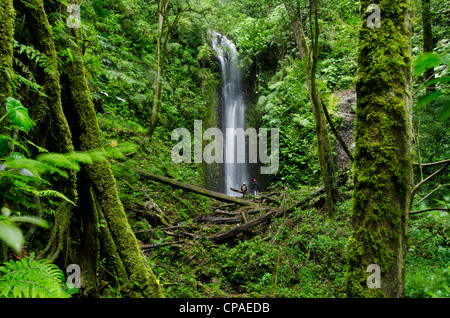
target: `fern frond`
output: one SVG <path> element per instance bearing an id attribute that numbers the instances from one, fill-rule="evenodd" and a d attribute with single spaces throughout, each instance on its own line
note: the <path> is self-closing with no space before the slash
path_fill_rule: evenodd
<path id="1" fill-rule="evenodd" d="M 63 194 L 60 192 L 53 190 L 43 190 L 41 191 L 37 191 L 37 195 L 41 197 L 45 197 L 47 196 L 60 198 L 74 205 L 76 205 L 76 204 Z"/>
<path id="2" fill-rule="evenodd" d="M 14 41 L 14 48 L 21 54 L 26 54 L 26 55 L 30 61 L 35 63 L 36 64 L 37 64 L 44 69 L 44 72 L 50 75 L 54 75 L 54 73 L 53 68 L 51 64 L 51 60 L 43 53 L 42 53 L 31 46 L 26 46 L 28 45 L 21 44 L 16 41 Z"/>
<path id="3" fill-rule="evenodd" d="M 64 278 L 63 272 L 54 264 L 47 260 L 34 260 L 34 253 L 29 258 L 25 258 L 19 261 L 10 261 L 0 268 L 0 297 L 17 298 L 27 297 L 38 298 L 70 298 L 69 293 L 63 288 Z"/>

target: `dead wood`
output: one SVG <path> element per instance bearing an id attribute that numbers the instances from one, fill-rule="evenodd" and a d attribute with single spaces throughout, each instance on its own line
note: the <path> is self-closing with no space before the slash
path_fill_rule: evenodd
<path id="1" fill-rule="evenodd" d="M 139 169 L 132 167 L 129 168 L 133 170 L 153 181 L 174 187 L 182 189 L 201 195 L 225 202 L 234 203 L 242 205 L 253 205 L 253 202 L 234 197 L 229 196 L 225 194 L 205 189 L 201 187 L 184 183 L 170 178 L 161 176 Z M 119 163 L 118 164 L 123 166 L 123 164 Z"/>

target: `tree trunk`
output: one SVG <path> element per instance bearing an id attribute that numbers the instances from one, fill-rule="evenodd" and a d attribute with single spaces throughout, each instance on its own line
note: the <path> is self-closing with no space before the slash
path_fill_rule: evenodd
<path id="1" fill-rule="evenodd" d="M 423 52 L 428 53 L 433 52 L 434 47 L 434 43 L 432 29 L 432 16 L 430 8 L 430 0 L 422 0 L 422 15 L 423 37 Z M 434 67 L 426 70 L 424 74 L 425 80 L 430 80 L 434 79 Z M 426 87 L 426 94 L 435 90 L 435 83 Z"/>
<path id="2" fill-rule="evenodd" d="M 167 177 L 159 176 L 133 167 L 133 170 L 147 177 L 151 180 L 174 187 L 182 189 L 198 194 L 205 196 L 225 202 L 235 203 L 243 205 L 250 205 L 254 204 L 253 202 L 234 197 L 221 193 L 209 190 L 193 185 L 186 184 L 176 180 L 171 179 Z"/>
<path id="3" fill-rule="evenodd" d="M 170 0 L 159 0 L 158 11 L 159 9 L 158 20 L 158 34 L 156 47 L 154 59 L 155 71 L 155 79 L 153 91 L 154 94 L 153 99 L 152 111 L 150 121 L 150 125 L 148 133 L 149 138 L 150 136 L 151 138 L 159 122 L 159 116 L 162 94 L 162 84 L 164 73 L 165 56 L 166 52 L 167 43 L 170 33 L 172 27 L 168 24 L 168 29 L 166 34 L 164 36 L 164 31 L 165 19 L 167 19 L 167 10 Z"/>
<path id="4" fill-rule="evenodd" d="M 0 29 L 0 119 L 6 112 L 4 106 L 7 98 L 11 96 L 11 83 L 13 79 L 13 74 L 14 74 L 12 62 L 13 50 L 13 45 L 14 25 L 15 13 L 12 0 L 2 0 L 0 8 L 0 17 L 2 25 Z M 2 131 L 3 124 L 0 128 L 0 134 Z"/>
<path id="5" fill-rule="evenodd" d="M 48 72 L 42 72 L 42 76 L 41 83 L 48 98 L 33 105 L 30 107 L 40 107 L 45 108 L 35 113 L 49 112 L 51 119 L 50 124 L 55 144 L 50 145 L 52 151 L 57 151 L 62 153 L 66 153 L 74 151 L 69 125 L 63 111 L 61 99 L 60 76 L 58 66 L 57 55 L 52 33 L 44 8 L 43 0 L 34 0 L 31 5 L 24 5 L 25 17 L 32 43 L 34 47 L 49 58 Z M 57 258 L 62 250 L 65 250 L 70 242 L 68 239 L 68 228 L 72 214 L 73 205 L 64 201 L 60 205 L 55 212 L 55 220 L 49 243 L 39 256 L 44 256 L 52 261 Z M 77 193 L 76 174 L 70 171 L 68 180 L 59 184 L 59 191 L 63 193 L 75 203 L 77 200 Z"/>
<path id="6" fill-rule="evenodd" d="M 119 284 L 128 295 L 140 297 L 161 297 L 162 292 L 140 249 L 136 239 L 129 225 L 122 205 L 120 201 L 112 172 L 107 160 L 82 167 L 77 180 L 74 172 L 64 186 L 63 193 L 79 204 L 75 208 L 65 200 L 55 212 L 55 220 L 49 243 L 39 256 L 54 260 L 60 256 L 63 264 L 70 261 L 79 265 L 81 269 L 84 296 L 98 296 L 97 283 L 98 261 L 100 253 L 109 257 Z M 80 150 L 102 149 L 102 143 L 98 124 L 86 78 L 80 48 L 71 41 L 70 48 L 75 59 L 65 65 L 67 85 L 65 87 L 67 94 L 61 96 L 60 81 L 55 45 L 42 0 L 34 0 L 31 6 L 25 6 L 26 20 L 34 47 L 50 58 L 50 72 L 44 72 L 42 82 L 45 92 L 49 97 L 47 102 L 51 116 L 51 132 L 58 143 L 54 150 L 64 153 L 75 151 L 74 145 Z M 77 240 L 81 245 L 75 247 L 71 241 Z M 66 118 L 71 118 L 71 128 Z M 62 108 L 62 96 L 66 102 Z M 76 37 L 75 30 L 72 30 L 72 36 Z"/>
<path id="7" fill-rule="evenodd" d="M 0 19 L 2 26 L 0 29 L 0 119 L 6 114 L 5 106 L 6 100 L 11 94 L 11 82 L 14 74 L 12 62 L 13 50 L 12 44 L 13 42 L 15 13 L 12 0 L 2 0 L 0 8 Z M 6 251 L 4 243 L 0 239 L 0 264 L 6 261 Z M 0 125 L 0 134 L 4 133 L 4 125 Z M 2 203 L 0 202 L 0 208 Z"/>
<path id="8" fill-rule="evenodd" d="M 410 12 L 409 0 L 383 0 L 378 2 L 382 13 L 381 28 L 370 28 L 365 25 L 370 13 L 365 11 L 373 1 L 361 1 L 361 28 L 359 32 L 358 70 L 356 87 L 357 93 L 357 104 L 355 128 L 356 147 L 355 152 L 354 196 L 352 222 L 352 234 L 348 243 L 348 258 L 349 266 L 346 278 L 346 286 L 349 297 L 403 297 L 409 211 L 412 188 L 412 153 L 411 69 L 408 65 L 411 59 L 411 38 L 409 16 Z M 371 264 L 379 265 L 381 272 L 380 286 L 369 285 L 370 271 L 366 272 Z"/>
<path id="9" fill-rule="evenodd" d="M 84 167 L 88 181 L 92 188 L 92 192 L 96 199 L 96 206 L 104 216 L 115 245 L 128 275 L 129 287 L 137 291 L 133 296 L 156 297 L 161 297 L 162 293 L 159 285 L 141 250 L 128 222 L 123 206 L 120 200 L 113 174 L 109 164 L 106 160 L 88 165 Z M 75 58 L 73 62 L 67 65 L 67 69 L 71 103 L 76 111 L 77 125 L 78 132 L 76 135 L 80 150 L 85 151 L 103 149 L 101 137 L 93 102 L 87 82 L 81 52 L 78 46 L 70 45 Z M 76 30 L 72 30 L 72 34 L 76 39 L 77 34 Z M 96 221 L 91 218 L 91 223 Z"/>
<path id="10" fill-rule="evenodd" d="M 326 201 L 327 212 L 330 217 L 334 214 L 334 201 L 338 199 L 338 194 L 335 175 L 334 159 L 332 153 L 329 137 L 320 94 L 316 86 L 316 70 L 318 45 L 316 40 L 316 45 L 312 47 L 313 53 L 312 58 L 310 55 L 310 49 L 307 43 L 302 24 L 298 16 L 294 13 L 294 9 L 285 2 L 285 7 L 291 18 L 291 25 L 299 50 L 301 59 L 306 60 L 307 70 L 305 74 L 312 107 L 313 114 L 315 119 L 315 125 L 318 142 L 318 154 L 321 171 L 321 175 L 324 185 L 327 198 Z M 319 32 L 316 27 L 315 32 L 317 38 Z"/>

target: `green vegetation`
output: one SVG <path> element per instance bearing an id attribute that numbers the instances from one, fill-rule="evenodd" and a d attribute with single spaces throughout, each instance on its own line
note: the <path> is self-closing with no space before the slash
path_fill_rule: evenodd
<path id="1" fill-rule="evenodd" d="M 382 30 L 364 28 L 366 1 L 240 0 L 84 0 L 80 7 L 81 29 L 68 28 L 67 2 L 56 0 L 3 1 L 0 14 L 0 297 L 102 297 L 106 298 L 135 297 L 295 297 L 316 298 L 373 297 L 450 298 L 450 176 L 448 171 L 450 136 L 449 78 L 450 58 L 449 6 L 444 0 L 414 1 L 378 1 L 383 11 Z M 174 163 L 170 154 L 177 141 L 171 139 L 173 129 L 186 128 L 193 133 L 194 120 L 203 120 L 203 129 L 221 125 L 221 69 L 211 46 L 210 31 L 219 31 L 235 43 L 242 63 L 248 128 L 279 128 L 279 169 L 275 174 L 258 177 L 261 187 L 258 199 L 251 194 L 248 207 L 191 192 L 189 185 L 214 190 L 223 178 L 220 164 Z M 367 289 L 365 268 L 372 263 L 381 263 L 383 291 Z M 78 289 L 65 283 L 68 264 L 78 264 L 82 270 L 82 285 Z M 183 188 L 148 179 L 138 170 L 169 178 L 187 185 Z M 351 159 L 343 152 L 331 122 L 355 157 Z M 324 178 L 335 178 L 336 187 L 331 194 L 324 187 Z M 433 49 L 424 48 L 429 41 L 426 25 L 431 24 Z M 330 141 L 329 153 L 321 154 L 324 137 Z M 316 111 L 330 113 L 330 123 Z M 422 19 L 427 8 L 431 13 L 431 20 Z M 230 235 L 221 241 L 219 235 Z"/>

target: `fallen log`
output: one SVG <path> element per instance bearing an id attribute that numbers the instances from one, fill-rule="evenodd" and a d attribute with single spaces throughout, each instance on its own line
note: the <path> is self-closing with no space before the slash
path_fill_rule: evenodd
<path id="1" fill-rule="evenodd" d="M 228 196 L 228 195 L 205 189 L 199 186 L 191 185 L 166 177 L 161 176 L 145 171 L 132 167 L 128 167 L 131 169 L 148 178 L 153 181 L 157 182 L 177 188 L 183 189 L 194 193 L 215 199 L 220 201 L 239 204 L 242 205 L 253 205 L 253 202 L 234 197 Z M 124 165 L 120 163 L 118 164 L 124 166 Z"/>
<path id="2" fill-rule="evenodd" d="M 245 231 L 249 230 L 261 224 L 274 218 L 278 218 L 292 212 L 297 208 L 301 207 L 307 204 L 311 200 L 320 195 L 324 193 L 324 188 L 321 188 L 300 201 L 294 202 L 291 206 L 287 207 L 281 207 L 270 211 L 264 215 L 258 218 L 252 220 L 243 224 L 239 225 L 228 231 L 213 235 L 208 237 L 212 242 L 217 243 L 221 243 L 230 239 Z"/>
<path id="3" fill-rule="evenodd" d="M 231 188 L 229 189 L 235 192 L 237 192 L 242 194 L 245 192 L 239 189 L 233 188 Z"/>
<path id="4" fill-rule="evenodd" d="M 212 236 L 208 237 L 212 242 L 216 243 L 220 243 L 234 237 L 240 233 L 250 229 L 264 222 L 269 220 L 278 213 L 274 210 L 267 213 L 261 217 L 254 219 L 241 225 L 236 226 L 232 229 L 222 233 L 216 234 Z"/>
<path id="5" fill-rule="evenodd" d="M 217 217 L 209 215 L 205 215 L 207 216 L 203 216 L 197 220 L 195 221 L 197 222 L 212 223 L 219 224 L 223 224 L 227 223 L 228 224 L 239 223 L 242 221 L 242 217 L 232 217 L 228 218 L 224 217 Z"/>

